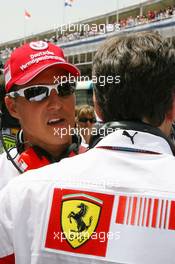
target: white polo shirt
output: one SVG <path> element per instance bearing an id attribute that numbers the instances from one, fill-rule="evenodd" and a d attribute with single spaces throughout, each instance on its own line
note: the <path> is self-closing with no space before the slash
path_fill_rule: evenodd
<path id="1" fill-rule="evenodd" d="M 18 170 L 16 169 L 12 163 L 7 157 L 6 151 L 5 153 L 4 151 L 0 156 L 0 190 L 11 180 L 20 174 Z M 12 152 L 11 150 L 11 154 L 14 158 L 16 156 L 17 152 L 16 147 Z"/>
<path id="2" fill-rule="evenodd" d="M 81 155 L 35 170 L 26 173 L 10 182 L 0 193 L 0 259 L 12 259 L 15 253 L 15 264 L 36 264 L 99 263 L 158 264 L 174 263 L 175 237 L 175 160 L 167 143 L 163 138 L 143 132 L 139 132 L 133 137 L 133 141 L 125 135 L 124 130 L 118 130 L 101 140 L 95 148 Z M 112 146 L 122 150 L 105 149 Z M 135 131 L 128 131 L 130 135 L 134 135 Z"/>

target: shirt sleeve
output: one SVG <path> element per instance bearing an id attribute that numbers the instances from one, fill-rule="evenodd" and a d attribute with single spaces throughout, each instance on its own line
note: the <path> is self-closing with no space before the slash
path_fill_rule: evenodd
<path id="1" fill-rule="evenodd" d="M 12 263 L 13 257 L 12 257 L 14 253 L 13 246 L 13 231 L 12 214 L 11 207 L 12 209 L 12 204 L 10 201 L 10 196 L 9 187 L 8 185 L 0 191 L 0 264 L 3 263 Z"/>

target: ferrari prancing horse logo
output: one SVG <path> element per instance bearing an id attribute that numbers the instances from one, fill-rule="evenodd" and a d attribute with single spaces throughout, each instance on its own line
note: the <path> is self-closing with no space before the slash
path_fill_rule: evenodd
<path id="1" fill-rule="evenodd" d="M 105 257 L 107 253 L 108 241 L 108 236 L 110 229 L 114 199 L 114 195 L 103 193 L 61 188 L 54 188 L 53 195 L 48 213 L 48 218 L 46 222 L 46 232 L 43 246 L 46 251 L 51 251 L 56 253 L 60 253 L 60 251 L 70 253 L 85 254 L 89 256 L 98 256 Z"/>
<path id="2" fill-rule="evenodd" d="M 100 214 L 101 208 L 100 206 L 92 202 L 86 201 L 87 200 L 74 199 L 64 200 L 62 203 L 61 220 L 61 224 L 63 232 L 66 238 L 70 245 L 74 248 L 76 248 L 80 246 L 90 239 L 97 226 Z"/>

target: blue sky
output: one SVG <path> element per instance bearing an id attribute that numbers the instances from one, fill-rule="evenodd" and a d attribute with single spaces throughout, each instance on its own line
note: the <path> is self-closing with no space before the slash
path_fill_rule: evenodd
<path id="1" fill-rule="evenodd" d="M 134 4 L 142 2 L 142 0 L 74 0 L 73 7 L 64 7 L 64 0 L 4 0 L 0 0 L 0 9 L 1 13 L 0 18 L 0 43 L 7 41 L 16 39 L 24 37 L 24 35 L 29 35 L 48 30 L 56 28 L 56 26 L 65 23 L 76 22 L 76 21 L 102 14 L 115 10 L 118 6 L 119 8 Z M 25 8 L 31 15 L 31 19 L 26 20 L 24 16 L 24 12 Z"/>

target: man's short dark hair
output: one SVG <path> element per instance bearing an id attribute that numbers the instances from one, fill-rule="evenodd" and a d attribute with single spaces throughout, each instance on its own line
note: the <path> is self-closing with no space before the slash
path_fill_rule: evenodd
<path id="1" fill-rule="evenodd" d="M 172 109 L 173 95 L 175 92 L 175 50 L 170 41 L 163 39 L 159 34 L 151 32 L 141 32 L 128 35 L 111 38 L 105 42 L 96 54 L 93 64 L 93 76 L 96 76 L 97 80 L 95 87 L 96 100 L 101 109 L 103 117 L 105 122 L 124 120 L 140 121 L 146 118 L 154 126 L 160 126 L 164 120 L 168 111 Z M 102 86 L 99 80 L 100 76 L 113 76 L 113 81 L 117 75 L 120 75 L 120 83 L 111 82 L 107 82 Z"/>

